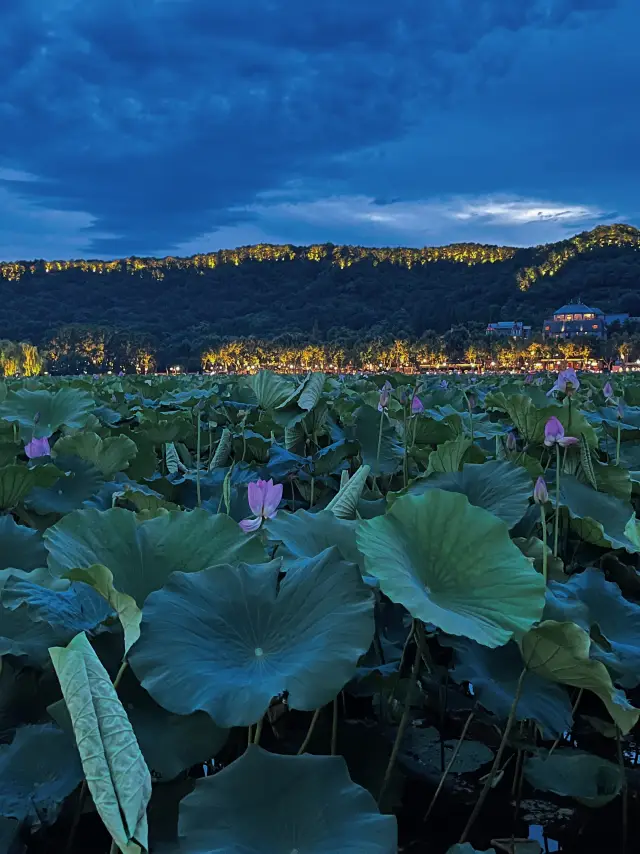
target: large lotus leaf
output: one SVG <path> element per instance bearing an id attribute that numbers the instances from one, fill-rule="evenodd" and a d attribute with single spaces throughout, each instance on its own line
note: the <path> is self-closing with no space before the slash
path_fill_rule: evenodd
<path id="1" fill-rule="evenodd" d="M 528 758 L 524 765 L 524 774 L 529 784 L 537 789 L 563 796 L 571 797 L 588 807 L 601 807 L 615 799 L 622 789 L 623 778 L 619 766 L 598 756 L 571 748 L 554 751 L 551 755 L 538 755 Z"/>
<path id="2" fill-rule="evenodd" d="M 510 462 L 493 460 L 480 465 L 464 463 L 460 472 L 438 473 L 416 479 L 408 487 L 407 494 L 419 495 L 433 488 L 464 494 L 472 505 L 483 508 L 504 521 L 510 529 L 521 519 L 527 510 L 532 492 L 531 479 L 526 471 Z"/>
<path id="3" fill-rule="evenodd" d="M 625 735 L 633 728 L 640 717 L 640 711 L 632 706 L 623 692 L 615 688 L 610 675 L 604 664 L 589 657 L 591 642 L 590 635 L 573 622 L 557 622 L 553 620 L 545 620 L 528 632 L 521 640 L 521 649 L 524 660 L 529 670 L 550 681 L 591 691 L 599 697 L 614 721 Z"/>
<path id="4" fill-rule="evenodd" d="M 82 768 L 73 741 L 61 730 L 51 724 L 25 726 L 18 728 L 11 744 L 0 744 L 0 816 L 25 821 L 33 829 L 55 823 L 64 800 L 82 780 Z"/>
<path id="5" fill-rule="evenodd" d="M 62 426 L 72 429 L 83 429 L 95 405 L 93 398 L 87 392 L 67 387 L 63 387 L 54 392 L 43 390 L 31 391 L 24 389 L 9 392 L 5 400 L 0 406 L 0 418 L 19 424 L 21 437 L 29 441 L 33 438 L 49 437 Z"/>
<path id="6" fill-rule="evenodd" d="M 57 457 L 56 462 L 60 475 L 51 486 L 37 486 L 30 490 L 25 499 L 26 505 L 40 515 L 51 513 L 63 514 L 81 508 L 83 504 L 97 494 L 104 485 L 104 478 L 100 471 L 91 462 L 85 461 L 77 457 Z"/>
<path id="7" fill-rule="evenodd" d="M 313 455 L 311 459 L 310 466 L 311 473 L 315 476 L 319 476 L 332 473 L 348 458 L 357 454 L 359 450 L 359 445 L 355 442 L 342 439 L 323 448 Z"/>
<path id="8" fill-rule="evenodd" d="M 93 432 L 83 432 L 70 436 L 65 436 L 59 439 L 54 446 L 52 451 L 54 458 L 76 456 L 92 464 L 107 478 L 127 468 L 130 462 L 137 455 L 137 446 L 131 439 L 123 435 L 109 437 L 103 440 L 100 436 Z"/>
<path id="9" fill-rule="evenodd" d="M 508 414 L 520 437 L 525 444 L 540 443 L 544 440 L 544 427 L 549 418 L 554 415 L 558 418 L 560 408 L 555 405 L 550 405 L 542 407 L 537 407 L 531 397 L 525 394 L 507 394 L 501 391 L 489 393 L 485 399 L 485 409 L 490 410 L 498 410 Z"/>
<path id="10" fill-rule="evenodd" d="M 588 419 L 594 424 L 602 424 L 610 436 L 617 436 L 618 429 L 620 429 L 622 441 L 633 441 L 640 438 L 640 408 L 628 406 L 622 404 L 622 417 L 619 418 L 618 406 L 610 407 L 602 407 L 596 411 L 587 415 Z"/>
<path id="11" fill-rule="evenodd" d="M 16 464 L 0 468 L 0 511 L 11 509 L 20 503 L 34 487 L 38 488 L 51 486 L 61 474 L 60 470 L 54 466 L 49 464 L 38 465 L 30 467 L 23 465 Z"/>
<path id="12" fill-rule="evenodd" d="M 438 445 L 455 438 L 461 430 L 455 428 L 455 422 L 452 423 L 452 419 L 445 420 L 439 413 L 431 412 L 429 417 L 425 415 L 413 416 L 407 427 L 407 438 L 410 445 L 419 446 L 430 445 Z"/>
<path id="13" fill-rule="evenodd" d="M 406 731 L 399 750 L 398 759 L 411 771 L 419 775 L 424 773 L 432 778 L 441 772 L 442 746 L 438 730 L 432 727 L 423 728 L 411 727 Z M 478 741 L 464 740 L 449 771 L 454 774 L 463 774 L 475 772 L 495 758 L 493 751 Z M 457 746 L 457 740 L 444 740 L 445 765 L 449 762 Z M 391 737 L 395 739 L 395 730 Z"/>
<path id="14" fill-rule="evenodd" d="M 41 536 L 38 531 L 17 524 L 11 515 L 0 516 L 0 571 L 11 567 L 26 570 L 33 570 L 46 564 L 47 553 Z"/>
<path id="15" fill-rule="evenodd" d="M 356 534 L 357 522 L 339 518 L 328 510 L 312 513 L 305 510 L 300 510 L 293 513 L 280 512 L 274 519 L 266 521 L 265 527 L 270 537 L 282 541 L 289 551 L 296 557 L 312 557 L 332 546 L 336 546 L 343 559 L 363 566 L 363 558 L 356 544 Z"/>
<path id="16" fill-rule="evenodd" d="M 640 606 L 625 599 L 617 584 L 607 581 L 603 573 L 595 568 L 588 568 L 584 572 L 573 574 L 567 583 L 551 583 L 550 592 L 560 606 L 581 603 L 586 610 L 579 616 L 570 610 L 570 619 L 588 631 L 596 624 L 607 640 L 610 651 L 600 655 L 592 649 L 590 656 L 602 661 L 619 676 L 619 683 L 625 688 L 634 688 L 640 681 Z"/>
<path id="17" fill-rule="evenodd" d="M 404 452 L 396 437 L 395 430 L 387 415 L 370 406 L 361 406 L 354 412 L 355 422 L 355 438 L 360 442 L 362 459 L 363 463 L 370 466 L 372 475 L 391 474 L 395 472 L 399 466 Z M 382 422 L 382 434 L 380 439 L 381 420 Z M 378 454 L 378 445 L 381 451 Z"/>
<path id="18" fill-rule="evenodd" d="M 70 716 L 87 783 L 97 810 L 103 822 L 122 851 L 134 853 L 136 844 L 148 850 L 146 809 L 151 795 L 151 779 L 130 722 L 107 673 L 84 634 L 79 634 L 65 647 L 51 648 L 50 654 Z"/>
<path id="19" fill-rule="evenodd" d="M 623 548 L 630 552 L 635 552 L 639 550 L 629 537 L 625 529 L 633 514 L 633 505 L 605 493 L 594 490 L 591 486 L 581 482 L 571 475 L 563 474 L 560 487 L 560 503 L 567 507 L 574 528 L 582 538 L 596 545 L 611 546 L 616 549 Z M 555 498 L 555 492 L 550 492 L 551 498 Z"/>
<path id="20" fill-rule="evenodd" d="M 427 474 L 457 472 L 461 470 L 465 462 L 480 463 L 484 461 L 485 456 L 481 449 L 474 445 L 470 439 L 460 437 L 453 440 L 448 441 L 439 446 L 429 455 L 428 462 Z"/>
<path id="21" fill-rule="evenodd" d="M 396 817 L 380 815 L 372 795 L 351 781 L 344 758 L 311 755 L 289 756 L 272 754 L 252 745 L 239 759 L 218 774 L 198 781 L 194 790 L 180 804 L 179 838 L 181 854 L 265 854 L 269 852 L 320 854 L 396 854 L 397 845 Z"/>
<path id="22" fill-rule="evenodd" d="M 631 498 L 632 488 L 632 482 L 630 473 L 627 468 L 621 465 L 608 464 L 593 460 L 592 463 L 598 489 L 623 501 L 629 502 Z"/>
<path id="23" fill-rule="evenodd" d="M 290 381 L 267 370 L 262 370 L 249 379 L 249 384 L 255 395 L 259 408 L 267 410 L 272 410 L 284 404 L 297 389 L 295 385 Z"/>
<path id="24" fill-rule="evenodd" d="M 492 648 L 504 644 L 512 637 L 525 632 L 542 616 L 545 582 L 510 539 L 506 524 L 485 510 L 472 506 L 464 495 L 433 489 L 420 496 L 406 495 L 397 500 L 387 514 L 361 523 L 356 534 L 359 549 L 365 556 L 365 567 L 368 573 L 379 579 L 381 590 L 393 601 L 404 605 L 414 617 L 433 624 L 449 634 L 468 637 Z"/>
<path id="25" fill-rule="evenodd" d="M 513 641 L 498 649 L 490 649 L 466 638 L 447 638 L 440 642 L 455 649 L 452 676 L 457 683 L 468 682 L 472 684 L 474 696 L 480 704 L 503 720 L 507 718 L 511 709 L 524 663 L 517 644 Z M 530 719 L 538 723 L 547 737 L 555 738 L 570 729 L 572 721 L 572 708 L 568 692 L 562 685 L 551 683 L 535 673 L 528 672 L 523 680 L 520 697 L 516 710 L 516 720 Z"/>
<path id="26" fill-rule="evenodd" d="M 86 510 L 71 513 L 45 532 L 45 544 L 49 552 L 49 566 L 54 574 L 60 575 L 77 568 L 86 568 L 99 564 L 112 571 L 115 590 L 130 595 L 141 608 L 149 593 L 163 586 L 173 571 L 194 572 L 215 565 L 243 560 L 258 561 L 265 559 L 265 553 L 258 537 L 245 535 L 234 521 L 224 514 L 212 516 L 202 509 L 187 512 L 174 511 L 140 523 L 134 514 L 119 507 L 108 511 Z"/>
<path id="27" fill-rule="evenodd" d="M 292 566 L 279 584 L 279 561 L 256 566 L 216 567 L 196 574 L 174 573 L 162 589 L 150 595 L 144 607 L 140 638 L 131 651 L 130 663 L 145 689 L 165 708 L 178 714 L 189 714 L 198 710 L 206 710 L 221 727 L 252 725 L 263 716 L 273 698 L 287 691 L 289 707 L 309 711 L 327 704 L 355 674 L 358 658 L 367 651 L 373 636 L 373 598 L 355 566 L 342 562 L 334 547 L 313 558 L 303 559 Z"/>

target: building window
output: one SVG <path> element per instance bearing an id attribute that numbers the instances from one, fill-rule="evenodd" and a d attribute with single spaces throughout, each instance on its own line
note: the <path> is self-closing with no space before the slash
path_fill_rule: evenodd
<path id="1" fill-rule="evenodd" d="M 586 313 L 583 315 L 584 319 L 592 319 L 594 318 L 594 314 L 592 313 Z"/>
<path id="2" fill-rule="evenodd" d="M 559 315 L 555 315 L 554 318 L 557 321 L 562 321 L 565 319 L 565 315 L 557 314 Z"/>
<path id="3" fill-rule="evenodd" d="M 598 329 L 598 324 L 593 324 L 592 328 L 596 330 Z"/>
<path id="4" fill-rule="evenodd" d="M 576 314 L 572 317 L 576 321 L 580 321 L 583 319 L 583 315 L 581 314 Z"/>
<path id="5" fill-rule="evenodd" d="M 574 319 L 574 315 L 572 314 L 569 314 L 565 315 L 565 320 L 567 321 L 571 321 Z"/>

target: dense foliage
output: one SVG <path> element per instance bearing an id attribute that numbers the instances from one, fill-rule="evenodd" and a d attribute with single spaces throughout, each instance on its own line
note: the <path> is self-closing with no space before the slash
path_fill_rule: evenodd
<path id="1" fill-rule="evenodd" d="M 484 378 L 478 381 L 392 375 L 341 380 L 313 372 L 302 379 L 264 371 L 248 378 L 179 377 L 39 378 L 0 382 L 0 849 L 48 850 L 254 854 L 277 852 L 392 854 L 412 841 L 423 850 L 469 854 L 512 836 L 526 794 L 588 809 L 609 809 L 607 850 L 616 850 L 618 837 L 637 833 L 637 816 L 628 809 L 640 706 L 640 573 L 640 523 L 635 519 L 640 485 L 640 383 L 630 374 L 604 386 L 600 377 Z M 513 791 L 514 807 L 500 810 L 488 832 L 476 820 L 489 802 Z M 445 836 L 433 840 L 433 817 L 456 803 L 463 823 L 447 821 Z"/>
<path id="2" fill-rule="evenodd" d="M 545 316 L 575 295 L 601 308 L 640 315 L 637 281 L 640 274 L 640 233 L 632 227 L 603 226 L 560 243 L 521 249 L 470 244 L 420 249 L 386 249 L 325 245 L 306 247 L 259 245 L 186 258 L 134 258 L 112 261 L 43 261 L 0 264 L 0 335 L 13 340 L 25 340 L 57 354 L 61 366 L 72 357 L 80 359 L 82 349 L 108 351 L 107 362 L 130 365 L 152 356 L 161 367 L 177 362 L 195 370 L 203 353 L 220 346 L 226 337 L 272 339 L 284 334 L 298 336 L 306 343 L 352 346 L 354 342 L 369 342 L 381 335 L 416 341 L 429 329 L 441 334 L 460 323 L 518 319 L 540 327 Z"/>

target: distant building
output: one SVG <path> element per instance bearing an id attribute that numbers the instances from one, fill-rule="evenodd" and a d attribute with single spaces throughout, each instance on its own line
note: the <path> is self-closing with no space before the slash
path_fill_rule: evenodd
<path id="1" fill-rule="evenodd" d="M 543 331 L 543 337 L 566 338 L 593 336 L 600 338 L 605 338 L 607 334 L 607 328 L 617 322 L 624 324 L 630 317 L 628 313 L 618 313 L 606 314 L 598 308 L 589 307 L 578 300 L 574 302 L 563 306 L 556 311 L 552 318 L 544 320 Z"/>
<path id="2" fill-rule="evenodd" d="M 500 322 L 489 323 L 486 330 L 486 334 L 491 335 L 495 335 L 504 337 L 525 338 L 529 337 L 531 330 L 531 326 L 525 326 L 521 321 L 502 321 Z"/>

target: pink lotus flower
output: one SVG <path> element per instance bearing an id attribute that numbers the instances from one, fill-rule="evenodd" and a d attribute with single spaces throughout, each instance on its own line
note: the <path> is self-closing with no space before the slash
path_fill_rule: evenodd
<path id="1" fill-rule="evenodd" d="M 534 377 L 532 373 L 531 372 L 526 375 L 525 380 L 524 379 L 525 384 L 531 384 L 533 381 Z"/>
<path id="2" fill-rule="evenodd" d="M 547 394 L 548 397 L 556 390 L 569 394 L 577 390 L 580 386 L 580 382 L 574 369 L 569 368 L 560 372 L 554 385 Z"/>
<path id="3" fill-rule="evenodd" d="M 545 481 L 543 477 L 539 476 L 536 482 L 534 489 L 534 500 L 536 504 L 545 504 L 549 499 L 547 486 Z"/>
<path id="4" fill-rule="evenodd" d="M 603 389 L 603 393 L 607 401 L 613 400 L 614 395 L 614 391 L 611 384 L 608 380 Z"/>
<path id="5" fill-rule="evenodd" d="M 548 447 L 559 445 L 565 447 L 578 443 L 578 439 L 574 437 L 565 437 L 565 433 L 564 428 L 560 421 L 553 415 L 546 423 L 544 432 L 545 434 L 544 445 Z"/>
<path id="6" fill-rule="evenodd" d="M 414 395 L 412 402 L 412 406 L 411 409 L 413 414 L 419 414 L 424 412 L 424 406 L 422 402 L 418 396 Z"/>
<path id="7" fill-rule="evenodd" d="M 33 438 L 29 443 L 25 445 L 25 454 L 29 459 L 33 459 L 45 456 L 50 456 L 51 451 L 47 436 L 42 438 Z"/>
<path id="8" fill-rule="evenodd" d="M 283 494 L 283 484 L 274 484 L 272 478 L 268 481 L 260 480 L 248 484 L 248 500 L 250 508 L 256 518 L 243 520 L 238 524 L 246 534 L 258 530 L 265 519 L 271 519 L 275 517 Z"/>
<path id="9" fill-rule="evenodd" d="M 384 386 L 380 393 L 379 401 L 378 406 L 378 411 L 381 412 L 388 406 L 390 396 L 389 392 Z"/>

